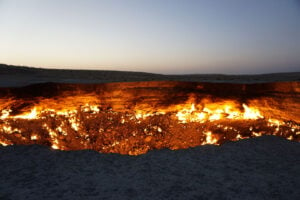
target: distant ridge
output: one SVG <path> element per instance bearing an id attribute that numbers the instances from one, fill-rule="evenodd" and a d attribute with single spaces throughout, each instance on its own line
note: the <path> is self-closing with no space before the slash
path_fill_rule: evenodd
<path id="1" fill-rule="evenodd" d="M 257 83 L 268 82 L 291 81 L 300 81 L 300 72 L 284 73 L 261 74 L 257 75 L 233 75 L 211 74 L 200 74 L 178 75 L 166 75 L 142 72 L 102 70 L 96 70 L 50 69 L 38 68 L 0 64 L 0 87 L 18 87 L 37 83 L 52 82 L 77 83 L 96 83 L 119 82 L 149 81 L 160 81 L 164 80 L 177 81 L 204 82 L 216 82 L 239 83 Z"/>

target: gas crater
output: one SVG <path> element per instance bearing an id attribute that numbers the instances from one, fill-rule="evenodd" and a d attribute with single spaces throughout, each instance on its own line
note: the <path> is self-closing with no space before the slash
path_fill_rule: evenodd
<path id="1" fill-rule="evenodd" d="M 159 149 L 168 148 L 174 150 L 209 144 L 219 145 L 227 141 L 233 141 L 265 135 L 275 135 L 291 140 L 300 141 L 300 82 L 284 82 L 249 84 L 216 83 L 183 82 L 169 81 L 151 81 L 145 82 L 108 83 L 102 84 L 80 84 L 46 83 L 14 88 L 0 88 L 0 145 L 27 145 L 34 144 L 47 145 L 54 149 L 69 150 L 91 149 L 104 153 L 114 153 L 134 155 L 143 154 L 152 149 Z"/>

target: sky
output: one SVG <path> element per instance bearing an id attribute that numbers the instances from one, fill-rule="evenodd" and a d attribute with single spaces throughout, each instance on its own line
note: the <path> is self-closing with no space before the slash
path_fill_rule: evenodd
<path id="1" fill-rule="evenodd" d="M 0 63 L 51 68 L 95 69 L 104 70 L 116 70 L 139 71 L 169 74 L 219 73 L 232 74 L 252 74 L 300 71 L 300 0 L 25 0 L 0 0 Z"/>

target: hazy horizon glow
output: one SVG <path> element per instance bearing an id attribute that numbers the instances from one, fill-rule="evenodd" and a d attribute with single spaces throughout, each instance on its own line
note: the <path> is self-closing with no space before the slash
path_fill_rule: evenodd
<path id="1" fill-rule="evenodd" d="M 78 1 L 74 0 L 28 0 L 24 1 L 12 0 L 0 0 L 0 63 L 52 68 L 96 69 L 103 70 L 122 70 L 172 74 L 213 73 L 231 73 L 235 74 L 246 73 L 258 73 L 291 72 L 300 71 L 300 0 L 254 0 L 250 1 L 230 0 L 89 0 Z"/>

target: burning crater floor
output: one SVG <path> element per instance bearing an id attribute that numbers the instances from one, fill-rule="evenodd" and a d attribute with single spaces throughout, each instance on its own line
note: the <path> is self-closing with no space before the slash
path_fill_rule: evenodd
<path id="1" fill-rule="evenodd" d="M 151 82 L 138 82 L 95 84 L 76 84 L 46 83 L 17 88 L 0 88 L 0 144 L 4 145 L 23 144 L 38 144 L 50 146 L 54 149 L 71 150 L 91 149 L 104 153 L 116 153 L 132 155 L 139 155 L 153 149 L 161 149 L 168 148 L 174 150 L 209 144 L 221 144 L 227 141 L 232 141 L 265 135 L 275 135 L 291 140 L 300 141 L 300 82 L 265 83 L 255 84 L 205 83 L 158 81 Z"/>
<path id="2" fill-rule="evenodd" d="M 43 83 L 21 87 L 0 88 L 0 133 L 1 153 L 0 198 L 10 199 L 153 199 L 298 199 L 300 182 L 299 172 L 300 110 L 300 82 L 259 83 L 247 84 L 161 81 L 141 82 L 87 84 Z M 47 149 L 39 145 L 52 147 Z"/>

